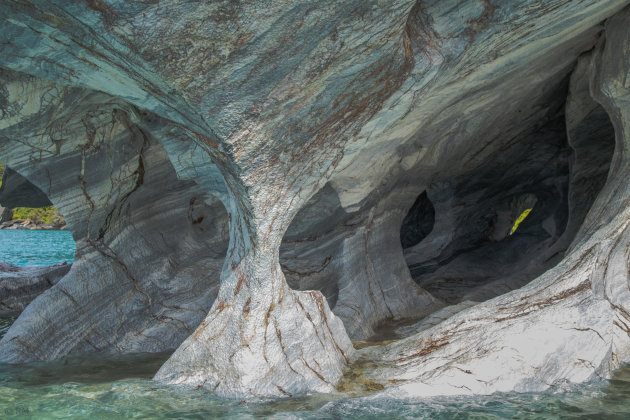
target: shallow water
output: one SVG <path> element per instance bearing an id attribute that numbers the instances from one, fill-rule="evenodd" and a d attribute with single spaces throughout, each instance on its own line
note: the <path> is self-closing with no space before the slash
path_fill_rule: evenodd
<path id="1" fill-rule="evenodd" d="M 349 398 L 339 395 L 316 395 L 279 401 L 245 402 L 219 399 L 204 391 L 157 384 L 150 380 L 169 354 L 137 354 L 122 356 L 107 356 L 99 355 L 82 358 L 73 357 L 53 362 L 12 365 L 0 364 L 0 418 L 38 419 L 59 418 L 120 419 L 132 418 L 147 419 L 175 418 L 182 419 L 256 419 L 260 418 L 281 419 L 401 419 L 557 419 L 630 419 L 630 366 L 618 371 L 612 381 L 576 386 L 570 392 L 525 394 L 498 394 L 482 397 L 432 398 L 413 401 L 400 401 L 391 399 Z M 17 265 L 40 266 L 64 261 L 71 262 L 74 254 L 74 243 L 69 232 L 41 231 L 12 231 L 0 230 L 0 261 Z M 0 337 L 13 320 L 0 318 Z"/>
<path id="2" fill-rule="evenodd" d="M 19 266 L 43 266 L 63 262 L 71 263 L 74 259 L 75 245 L 71 232 L 65 231 L 23 230 L 8 230 L 4 229 L 0 231 L 0 262 L 3 262 Z"/>
<path id="3" fill-rule="evenodd" d="M 66 417 L 100 419 L 146 418 L 150 419 L 171 418 L 191 419 L 212 418 L 230 419 L 257 418 L 285 419 L 302 418 L 308 419 L 351 418 L 375 419 L 402 418 L 435 419 L 475 419 L 498 418 L 537 419 L 566 418 L 630 418 L 630 368 L 623 368 L 611 382 L 578 386 L 572 392 L 528 394 L 500 394 L 484 397 L 430 398 L 413 402 L 364 398 L 351 399 L 338 396 L 317 395 L 281 401 L 249 402 L 221 400 L 204 391 L 157 384 L 149 380 L 168 356 L 164 354 L 151 355 L 139 354 L 115 357 L 68 358 L 58 362 L 34 363 L 18 366 L 0 365 L 0 417 L 13 418 L 57 418 Z"/>

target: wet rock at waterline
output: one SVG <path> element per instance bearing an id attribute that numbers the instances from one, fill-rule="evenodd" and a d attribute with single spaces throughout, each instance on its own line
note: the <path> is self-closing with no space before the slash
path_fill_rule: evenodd
<path id="1" fill-rule="evenodd" d="M 72 265 L 66 263 L 56 264 L 51 266 L 34 268 L 28 267 L 19 267 L 4 263 L 0 263 L 0 317 L 15 317 L 21 313 L 28 304 L 45 291 L 51 287 L 67 274 Z"/>
<path id="2" fill-rule="evenodd" d="M 43 192 L 62 214 L 78 245 L 75 263 L 67 275 L 27 307 L 0 342 L 0 360 L 17 363 L 91 352 L 175 351 L 155 376 L 161 382 L 199 386 L 226 397 L 281 397 L 362 387 L 397 397 L 535 390 L 603 377 L 630 358 L 628 264 L 629 193 L 627 76 L 630 51 L 627 1 L 448 1 L 295 1 L 203 3 L 175 0 L 163 3 L 84 2 L 5 2 L 1 5 L 0 120 L 0 160 Z M 355 351 L 349 339 L 362 342 Z"/>

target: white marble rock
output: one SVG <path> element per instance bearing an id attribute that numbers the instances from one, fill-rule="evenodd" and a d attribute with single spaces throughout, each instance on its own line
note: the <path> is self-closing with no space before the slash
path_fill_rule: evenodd
<path id="1" fill-rule="evenodd" d="M 399 398 L 539 390 L 605 377 L 630 358 L 628 296 L 630 197 L 628 76 L 630 47 L 628 0 L 483 0 L 212 1 L 173 0 L 150 2 L 32 0 L 0 3 L 0 160 L 41 190 L 64 216 L 77 244 L 77 258 L 68 274 L 28 306 L 0 342 L 0 361 L 16 363 L 96 352 L 175 351 L 154 378 L 160 382 L 201 387 L 228 398 L 288 397 L 315 392 L 333 392 L 349 377 L 382 387 L 380 394 Z M 435 212 L 433 222 L 409 211 L 424 191 Z M 516 216 L 531 205 L 533 210 L 514 235 L 508 234 Z M 390 329 L 400 337 L 392 343 L 374 343 L 379 332 Z M 403 250 L 401 229 L 418 240 Z M 356 351 L 350 340 L 369 341 L 372 345 Z M 428 221 L 422 229 L 409 221 Z"/>

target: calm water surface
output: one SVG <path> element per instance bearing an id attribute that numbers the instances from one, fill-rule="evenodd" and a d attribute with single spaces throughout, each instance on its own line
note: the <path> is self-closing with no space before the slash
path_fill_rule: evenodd
<path id="1" fill-rule="evenodd" d="M 501 419 L 505 418 L 526 419 L 630 419 L 630 367 L 621 369 L 612 381 L 581 385 L 569 392 L 557 393 L 551 392 L 532 394 L 500 394 L 484 397 L 432 398 L 415 401 L 405 401 L 320 395 L 288 400 L 250 403 L 221 400 L 205 392 L 185 388 L 165 386 L 152 382 L 151 378 L 169 354 L 138 354 L 123 356 L 94 356 L 87 358 L 68 358 L 53 362 L 12 365 L 0 364 L 0 418 L 39 419 L 57 418 L 122 419 L 130 418 L 149 419 L 173 418 L 184 419 L 256 419 L 260 418 L 281 419 L 400 419 Z M 74 254 L 74 244 L 68 232 L 34 231 L 0 231 L 0 261 L 20 265 L 44 265 L 64 261 L 71 262 Z M 12 320 L 0 320 L 1 335 Z"/>
<path id="2" fill-rule="evenodd" d="M 573 392 L 529 394 L 499 394 L 485 397 L 434 398 L 410 402 L 361 398 L 354 399 L 319 395 L 290 400 L 263 402 L 245 402 L 221 400 L 205 392 L 157 384 L 149 380 L 168 355 L 130 355 L 122 357 L 95 357 L 88 359 L 71 358 L 56 362 L 38 363 L 17 366 L 0 365 L 0 418 L 69 418 L 110 419 L 141 418 L 148 419 L 176 418 L 183 419 L 219 418 L 224 419 L 251 419 L 256 418 L 289 419 L 301 418 L 308 419 L 395 419 L 402 418 L 435 419 L 495 419 L 499 418 L 538 419 L 568 418 L 573 419 L 630 419 L 630 369 L 626 368 L 619 372 L 612 382 L 579 386 Z"/>
<path id="3" fill-rule="evenodd" d="M 71 232 L 65 231 L 23 230 L 6 230 L 0 230 L 0 262 L 3 262 L 19 266 L 36 266 L 51 265 L 56 263 L 65 262 L 71 263 L 74 259 L 75 245 Z"/>

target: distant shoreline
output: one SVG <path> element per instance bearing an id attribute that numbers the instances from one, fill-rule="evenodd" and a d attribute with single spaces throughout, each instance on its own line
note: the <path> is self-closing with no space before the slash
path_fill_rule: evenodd
<path id="1" fill-rule="evenodd" d="M 66 224 L 38 224 L 33 222 L 29 220 L 10 220 L 12 221 L 7 221 L 0 224 L 0 229 L 5 230 L 56 230 L 63 231 L 67 230 Z"/>

